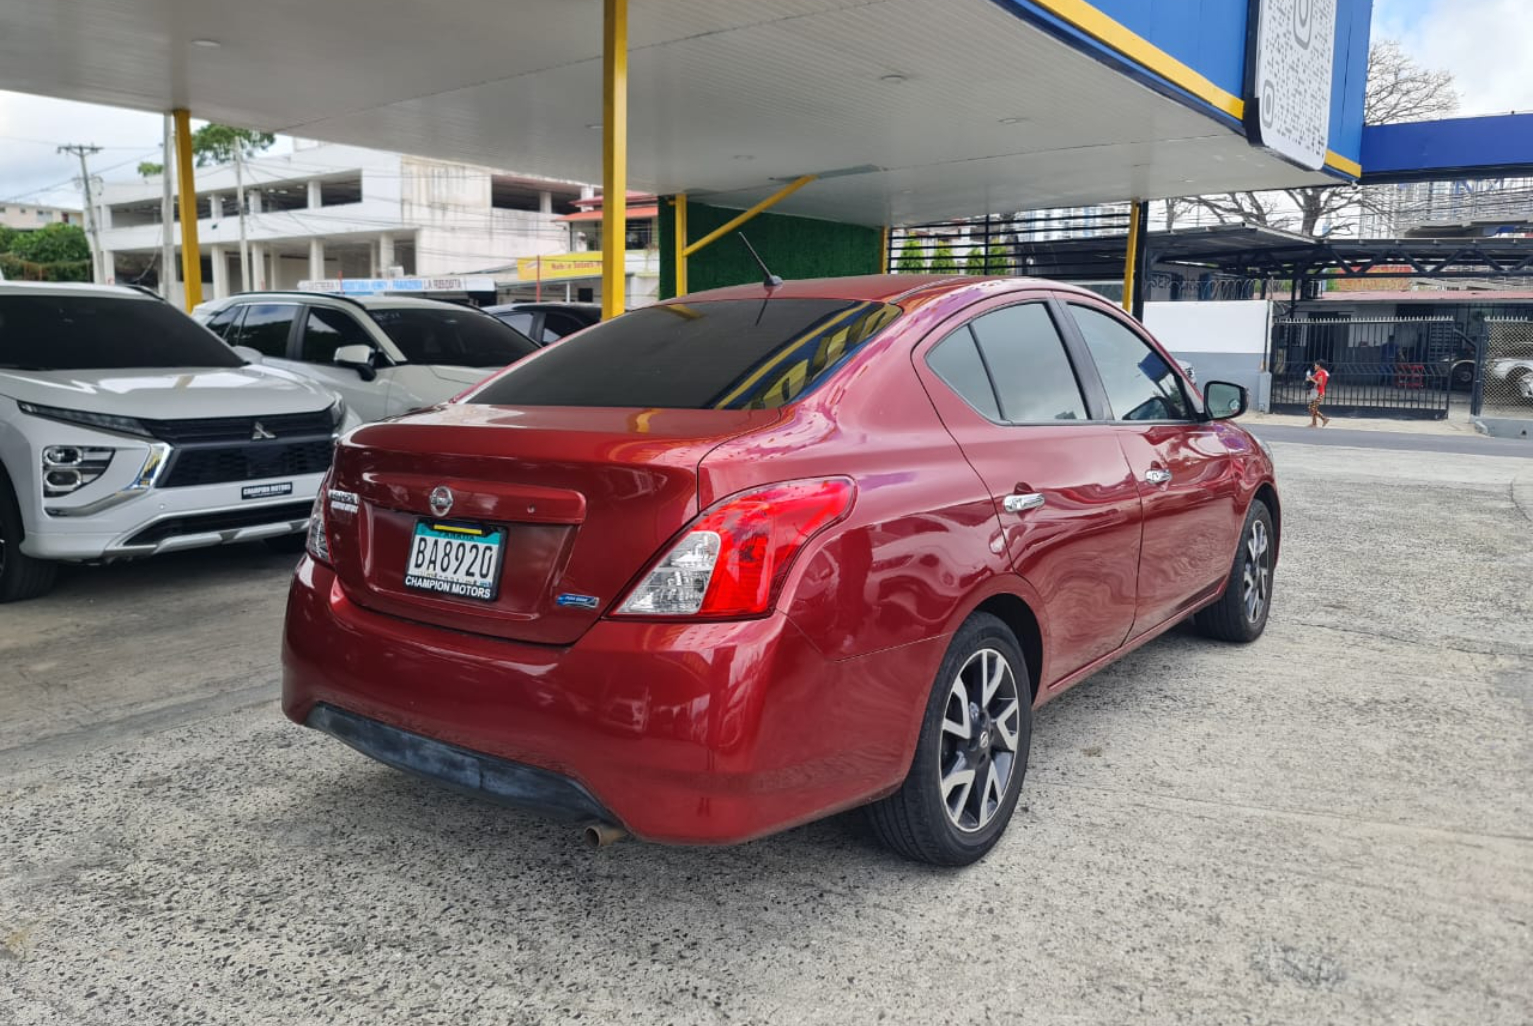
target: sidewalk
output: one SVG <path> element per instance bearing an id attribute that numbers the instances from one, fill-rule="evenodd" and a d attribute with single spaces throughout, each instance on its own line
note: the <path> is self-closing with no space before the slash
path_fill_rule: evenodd
<path id="1" fill-rule="evenodd" d="M 1465 411 L 1453 410 L 1445 420 L 1347 417 L 1332 416 L 1330 429 L 1455 436 L 1476 436 L 1477 432 Z M 1308 414 L 1281 414 L 1261 413 L 1253 410 L 1240 417 L 1240 423 L 1253 428 L 1261 426 L 1306 427 L 1310 421 Z M 1315 430 L 1328 430 L 1323 427 Z"/>

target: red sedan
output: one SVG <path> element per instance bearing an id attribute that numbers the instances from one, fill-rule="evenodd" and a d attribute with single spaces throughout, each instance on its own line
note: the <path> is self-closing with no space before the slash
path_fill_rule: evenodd
<path id="1" fill-rule="evenodd" d="M 519 363 L 447 406 L 359 429 L 340 443 L 290 595 L 284 642 L 284 712 L 392 766 L 590 825 L 589 835 L 679 843 L 737 843 L 865 804 L 877 833 L 907 857 L 948 865 L 971 863 L 993 847 L 1013 813 L 1026 769 L 1034 708 L 1188 617 L 1208 636 L 1249 643 L 1266 626 L 1281 515 L 1269 454 L 1232 419 L 1246 408 L 1242 388 L 1214 381 L 1200 394 L 1141 326 L 1092 293 L 1044 281 L 876 276 L 739 287 L 682 297 L 588 329 Z"/>

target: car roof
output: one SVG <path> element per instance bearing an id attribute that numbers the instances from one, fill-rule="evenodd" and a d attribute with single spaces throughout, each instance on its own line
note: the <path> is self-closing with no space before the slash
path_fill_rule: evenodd
<path id="1" fill-rule="evenodd" d="M 499 313 L 530 310 L 560 310 L 577 311 L 593 314 L 599 314 L 601 310 L 600 304 L 592 303 L 553 301 L 539 301 L 535 300 L 494 305 L 482 308 L 489 313 Z"/>
<path id="2" fill-rule="evenodd" d="M 1093 296 L 1097 294 L 1075 286 L 1039 278 L 1007 278 L 965 275 L 881 274 L 828 278 L 787 280 L 769 290 L 763 283 L 725 287 L 686 295 L 683 301 L 759 300 L 769 295 L 773 298 L 829 299 L 853 301 L 888 302 L 924 301 L 945 294 L 991 283 L 1007 283 L 1019 290 L 1038 287 Z"/>
<path id="3" fill-rule="evenodd" d="M 159 301 L 159 297 L 134 287 L 91 283 L 0 280 L 0 294 L 69 295 L 77 296 L 90 295 L 117 298 L 150 300 Z"/>
<path id="4" fill-rule="evenodd" d="M 408 295 L 349 295 L 293 290 L 268 290 L 238 293 L 216 302 L 220 305 L 226 305 L 231 302 L 270 301 L 304 302 L 323 303 L 327 301 L 341 305 L 360 306 L 367 309 L 427 308 L 478 309 L 466 303 L 458 303 L 424 296 Z"/>

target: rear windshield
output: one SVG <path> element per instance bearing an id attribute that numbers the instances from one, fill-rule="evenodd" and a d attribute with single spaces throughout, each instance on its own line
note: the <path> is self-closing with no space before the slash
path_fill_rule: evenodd
<path id="1" fill-rule="evenodd" d="M 0 296 L 0 369 L 49 370 L 74 370 L 183 367 L 220 368 L 241 366 L 245 362 L 217 337 L 168 303 L 147 299 L 60 294 Z"/>
<path id="2" fill-rule="evenodd" d="M 659 408 L 774 408 L 791 402 L 825 378 L 843 357 L 862 346 L 900 313 L 898 307 L 877 303 L 827 299 L 766 299 L 672 304 L 643 308 L 586 330 L 489 383 L 469 401 L 487 405 Z"/>
<path id="3" fill-rule="evenodd" d="M 441 309 L 415 308 L 388 308 L 368 311 L 410 363 L 488 368 L 505 367 L 538 349 L 526 336 L 493 317 L 475 310 L 445 307 Z"/>

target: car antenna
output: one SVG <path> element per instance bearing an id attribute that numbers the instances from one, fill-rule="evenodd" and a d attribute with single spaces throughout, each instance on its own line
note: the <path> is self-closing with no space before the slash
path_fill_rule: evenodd
<path id="1" fill-rule="evenodd" d="M 782 285 L 783 281 L 780 277 L 772 273 L 743 232 L 737 232 L 740 238 L 763 273 L 763 283 L 766 288 L 774 288 Z"/>

